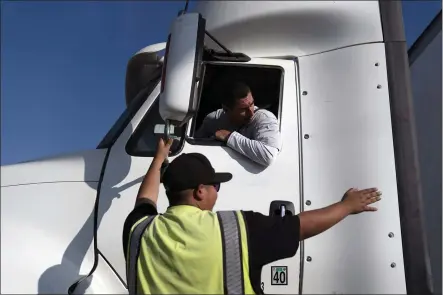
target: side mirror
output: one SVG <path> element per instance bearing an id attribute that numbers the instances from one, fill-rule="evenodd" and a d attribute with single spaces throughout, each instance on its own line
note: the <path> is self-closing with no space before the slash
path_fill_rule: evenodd
<path id="1" fill-rule="evenodd" d="M 185 13 L 176 18 L 172 25 L 166 46 L 162 77 L 161 86 L 161 91 L 159 105 L 159 112 L 164 122 L 168 121 L 177 126 L 183 126 L 197 111 L 198 105 L 197 86 L 200 76 L 204 46 L 205 28 L 206 20 L 198 13 Z"/>

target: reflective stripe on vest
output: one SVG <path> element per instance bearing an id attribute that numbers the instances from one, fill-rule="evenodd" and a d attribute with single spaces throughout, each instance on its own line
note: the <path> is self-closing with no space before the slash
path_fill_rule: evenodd
<path id="1" fill-rule="evenodd" d="M 127 281 L 129 294 L 133 295 L 137 294 L 137 263 L 140 250 L 140 245 L 143 234 L 148 227 L 156 216 L 149 216 L 143 221 L 138 224 L 134 229 L 131 235 L 129 246 L 129 253 L 127 267 Z"/>
<path id="2" fill-rule="evenodd" d="M 238 217 L 235 211 L 221 211 L 217 213 L 220 226 L 222 238 L 223 264 L 223 271 L 224 279 L 223 281 L 225 294 L 245 294 L 244 287 L 244 276 L 242 262 L 241 238 Z M 150 216 L 134 227 L 129 243 L 129 253 L 127 267 L 127 280 L 129 295 L 133 295 L 137 294 L 137 265 L 140 249 L 141 240 L 144 233 L 152 222 L 155 216 Z"/>
<path id="3" fill-rule="evenodd" d="M 224 288 L 225 294 L 244 294 L 244 282 L 242 265 L 241 244 L 241 239 L 237 213 L 233 211 L 221 211 L 217 213 L 219 221 L 222 235 L 224 276 Z"/>

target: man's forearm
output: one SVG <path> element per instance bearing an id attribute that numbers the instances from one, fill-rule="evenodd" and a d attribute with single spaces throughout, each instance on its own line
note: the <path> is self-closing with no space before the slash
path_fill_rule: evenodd
<path id="1" fill-rule="evenodd" d="M 253 161 L 265 166 L 269 166 L 278 152 L 278 149 L 268 146 L 258 141 L 250 139 L 236 132 L 232 132 L 227 141 L 227 145 L 231 148 L 247 157 Z"/>
<path id="2" fill-rule="evenodd" d="M 349 208 L 342 202 L 337 203 L 324 208 L 310 211 L 306 211 L 299 214 L 300 224 L 300 240 L 306 239 L 321 233 L 327 230 L 342 220 L 350 214 Z"/>
<path id="3" fill-rule="evenodd" d="M 161 159 L 155 157 L 152 162 L 145 177 L 144 178 L 138 192 L 136 202 L 142 199 L 147 199 L 151 200 L 155 204 L 157 204 L 160 182 L 161 171 L 161 167 L 163 162 Z"/>

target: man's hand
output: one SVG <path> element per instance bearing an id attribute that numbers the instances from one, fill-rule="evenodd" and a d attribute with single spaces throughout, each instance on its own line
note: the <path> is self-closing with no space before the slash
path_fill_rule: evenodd
<path id="1" fill-rule="evenodd" d="M 171 139 L 170 137 L 167 142 L 164 139 L 160 138 L 158 143 L 157 145 L 157 149 L 156 153 L 155 158 L 161 161 L 162 162 L 167 158 L 170 153 L 170 149 L 172 145 L 173 141 L 172 137 Z"/>
<path id="2" fill-rule="evenodd" d="M 345 218 L 350 214 L 356 214 L 367 211 L 377 211 L 377 208 L 368 206 L 380 200 L 381 193 L 375 188 L 360 190 L 352 188 L 346 192 L 341 201 L 327 207 L 315 210 L 301 212 L 298 216 L 300 220 L 300 240 L 309 238 L 327 230 Z"/>
<path id="3" fill-rule="evenodd" d="M 157 149 L 156 153 L 146 175 L 143 180 L 141 185 L 139 189 L 136 201 L 136 205 L 144 200 L 149 199 L 155 206 L 157 203 L 158 198 L 161 174 L 161 168 L 163 163 L 168 156 L 170 152 L 170 148 L 174 140 L 170 138 L 167 142 L 161 138 L 160 138 L 158 142 Z"/>
<path id="4" fill-rule="evenodd" d="M 381 200 L 382 193 L 376 188 L 372 188 L 360 190 L 354 188 L 350 188 L 345 194 L 342 199 L 342 203 L 349 209 L 350 214 L 356 214 L 367 211 L 377 211 L 377 208 L 369 206 L 371 204 Z"/>
<path id="5" fill-rule="evenodd" d="M 224 130 L 218 130 L 215 134 L 216 139 L 220 141 L 226 142 L 228 139 L 231 133 L 230 131 Z"/>

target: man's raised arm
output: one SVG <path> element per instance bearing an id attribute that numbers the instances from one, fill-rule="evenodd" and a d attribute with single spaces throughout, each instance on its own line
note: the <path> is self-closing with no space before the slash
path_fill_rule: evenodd
<path id="1" fill-rule="evenodd" d="M 161 172 L 161 168 L 163 163 L 168 156 L 170 152 L 170 148 L 173 142 L 173 139 L 169 139 L 166 143 L 163 139 L 159 139 L 156 153 L 146 175 L 145 176 L 139 189 L 135 205 L 147 200 L 151 202 L 156 206 L 158 198 L 160 182 Z"/>

